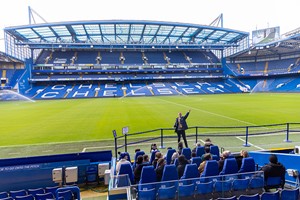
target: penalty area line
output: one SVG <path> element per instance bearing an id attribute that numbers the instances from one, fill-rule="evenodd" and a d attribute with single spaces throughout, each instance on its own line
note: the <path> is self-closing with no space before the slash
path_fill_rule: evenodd
<path id="1" fill-rule="evenodd" d="M 256 148 L 262 150 L 266 150 L 262 148 L 249 142 L 248 143 L 248 144 Z M 235 137 L 238 139 L 244 142 L 247 142 L 245 140 L 239 137 Z"/>

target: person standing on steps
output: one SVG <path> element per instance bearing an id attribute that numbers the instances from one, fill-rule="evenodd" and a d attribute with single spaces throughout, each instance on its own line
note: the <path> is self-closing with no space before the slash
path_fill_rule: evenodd
<path id="1" fill-rule="evenodd" d="M 183 117 L 181 112 L 178 113 L 178 118 L 177 116 L 174 126 L 176 134 L 177 132 L 178 139 L 178 143 L 179 143 L 181 139 L 181 135 L 183 139 L 186 147 L 188 147 L 188 143 L 187 143 L 185 130 L 189 129 L 188 128 L 188 126 L 186 120 L 188 118 L 190 111 L 190 109 Z"/>

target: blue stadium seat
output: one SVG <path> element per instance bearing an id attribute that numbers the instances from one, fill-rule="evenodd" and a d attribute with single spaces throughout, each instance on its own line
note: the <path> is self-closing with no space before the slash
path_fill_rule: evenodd
<path id="1" fill-rule="evenodd" d="M 242 161 L 241 167 L 239 171 L 237 172 L 240 173 L 245 173 L 254 172 L 255 170 L 255 162 L 253 158 L 251 157 L 246 157 L 248 158 L 243 158 Z M 252 174 L 240 174 L 241 178 L 245 178 L 250 176 Z"/>
<path id="2" fill-rule="evenodd" d="M 14 198 L 9 196 L 10 197 L 2 198 L 0 200 L 14 200 Z"/>
<path id="3" fill-rule="evenodd" d="M 8 197 L 10 195 L 6 192 L 0 192 L 0 199 L 3 199 Z"/>
<path id="4" fill-rule="evenodd" d="M 187 164 L 185 167 L 185 168 L 182 178 L 181 176 L 181 180 L 184 180 L 179 182 L 183 183 L 185 185 L 193 183 L 193 185 L 196 181 L 196 177 L 197 179 L 200 175 L 196 164 Z"/>
<path id="5" fill-rule="evenodd" d="M 194 157 L 192 158 L 191 159 L 191 164 L 196 164 L 198 168 L 199 166 L 200 165 L 202 161 L 201 157 Z"/>
<path id="6" fill-rule="evenodd" d="M 248 178 L 246 179 L 234 179 L 232 182 L 232 191 L 235 196 L 239 196 L 243 194 L 246 194 L 247 191 L 249 186 L 250 179 Z"/>
<path id="7" fill-rule="evenodd" d="M 208 182 L 213 180 L 214 178 L 215 180 L 217 175 L 218 177 L 219 173 L 218 166 L 218 162 L 215 160 L 209 160 L 207 161 L 206 162 L 205 167 L 203 172 L 200 177 L 200 181 L 203 182 Z M 209 178 L 206 178 L 207 177 Z"/>
<path id="8" fill-rule="evenodd" d="M 179 163 L 178 160 L 178 159 L 177 157 L 174 161 L 174 165 L 177 167 Z"/>
<path id="9" fill-rule="evenodd" d="M 56 190 L 60 187 L 58 186 L 53 186 L 51 187 L 46 187 L 45 189 L 45 193 L 47 193 L 51 192 L 54 197 L 56 192 Z"/>
<path id="10" fill-rule="evenodd" d="M 34 196 L 30 194 L 29 195 L 21 196 L 17 196 L 13 199 L 18 200 L 34 200 Z"/>
<path id="11" fill-rule="evenodd" d="M 160 152 L 158 151 L 152 151 L 150 157 L 150 163 L 151 165 L 154 159 L 155 159 L 155 156 L 156 152 Z"/>
<path id="12" fill-rule="evenodd" d="M 216 160 L 219 161 L 220 157 L 220 154 L 219 147 L 215 145 L 211 146 L 210 147 L 210 153 L 218 157 L 217 158 Z"/>
<path id="13" fill-rule="evenodd" d="M 182 155 L 184 155 L 187 160 L 190 160 L 191 158 L 191 149 L 189 148 L 183 148 L 182 151 Z"/>
<path id="14" fill-rule="evenodd" d="M 167 150 L 166 159 L 166 163 L 167 165 L 171 164 L 172 155 L 177 151 L 174 149 L 169 149 Z"/>
<path id="15" fill-rule="evenodd" d="M 239 196 L 239 200 L 260 200 L 260 198 L 259 194 L 255 194 L 253 195 L 241 195 Z"/>
<path id="16" fill-rule="evenodd" d="M 213 188 L 214 190 L 214 185 L 213 181 L 208 182 L 204 183 L 199 182 L 201 181 L 196 181 L 196 195 L 197 199 L 210 199 L 212 198 Z"/>
<path id="17" fill-rule="evenodd" d="M 204 146 L 200 146 L 196 148 L 196 156 L 199 157 L 201 157 L 204 153 L 205 155 L 205 147 Z"/>
<path id="18" fill-rule="evenodd" d="M 129 185 L 134 184 L 134 177 L 131 165 L 132 164 L 126 163 L 122 164 L 121 164 L 120 168 L 119 175 L 125 175 L 127 174 L 130 181 L 130 183 L 127 182 L 126 177 L 122 176 L 118 176 L 118 184 L 119 188 L 121 186 L 131 186 Z"/>
<path id="19" fill-rule="evenodd" d="M 237 200 L 237 197 L 235 196 L 231 196 L 233 197 L 227 197 L 229 198 L 223 197 L 225 198 L 221 197 L 217 198 L 217 200 Z"/>
<path id="20" fill-rule="evenodd" d="M 278 190 L 274 192 L 263 192 L 261 195 L 261 200 L 279 200 L 280 198 L 279 190 Z"/>
<path id="21" fill-rule="evenodd" d="M 228 158 L 224 160 L 224 165 L 222 171 L 221 170 L 220 175 L 227 175 L 223 177 L 226 179 L 233 179 L 237 178 L 238 166 L 235 158 Z M 229 176 L 228 176 L 229 174 L 234 174 Z"/>
<path id="22" fill-rule="evenodd" d="M 156 188 L 149 189 L 145 188 L 143 190 L 139 190 L 138 193 L 138 199 L 143 200 L 155 200 L 156 198 Z"/>
<path id="23" fill-rule="evenodd" d="M 74 196 L 71 190 L 68 190 L 64 191 L 58 192 L 58 196 L 59 200 L 61 198 L 64 200 L 73 200 L 74 198 Z"/>
<path id="24" fill-rule="evenodd" d="M 167 187 L 175 185 L 177 188 L 178 182 L 178 174 L 177 169 L 175 165 L 166 165 L 164 168 L 161 184 L 162 187 Z"/>
<path id="25" fill-rule="evenodd" d="M 185 197 L 193 197 L 195 192 L 195 187 L 194 183 L 188 185 L 180 184 L 179 183 L 178 189 L 178 193 L 179 199 Z"/>
<path id="26" fill-rule="evenodd" d="M 35 189 L 29 189 L 28 188 L 27 193 L 33 195 L 35 197 L 36 194 L 41 194 L 45 193 L 44 189 L 42 188 L 37 188 Z"/>
<path id="27" fill-rule="evenodd" d="M 175 199 L 176 191 L 176 187 L 174 186 L 170 186 L 172 187 L 160 187 L 158 190 L 158 194 L 157 192 L 158 198 L 159 199 Z"/>
<path id="28" fill-rule="evenodd" d="M 299 188 L 294 188 L 296 189 L 283 189 L 281 192 L 281 199 L 284 200 L 298 200 L 299 198 Z"/>
<path id="29" fill-rule="evenodd" d="M 215 198 L 222 197 L 230 197 L 231 195 L 230 190 L 231 192 L 231 188 L 232 182 L 231 180 L 227 180 L 221 181 L 223 180 L 218 180 L 215 182 L 214 189 L 214 194 L 213 194 Z"/>
<path id="30" fill-rule="evenodd" d="M 281 177 L 268 177 L 265 181 L 265 190 L 266 190 L 277 188 L 275 189 L 280 188 L 282 187 L 282 181 Z"/>
<path id="31" fill-rule="evenodd" d="M 26 196 L 27 194 L 26 190 L 19 190 L 15 191 L 10 191 L 9 193 L 11 197 L 15 199 L 17 195 L 18 196 Z"/>
<path id="32" fill-rule="evenodd" d="M 155 188 L 155 184 L 150 184 L 148 183 L 153 183 L 157 181 L 156 176 L 156 174 L 153 166 L 145 166 L 142 168 L 141 177 L 139 183 L 139 190 L 143 190 L 145 188 L 150 189 Z"/>
<path id="33" fill-rule="evenodd" d="M 54 199 L 54 196 L 52 192 L 47 192 L 49 193 L 40 194 L 36 194 L 35 196 L 35 200 L 45 200 L 50 199 L 48 200 L 53 199 Z"/>
<path id="34" fill-rule="evenodd" d="M 250 180 L 249 185 L 249 189 L 248 194 L 251 194 L 262 193 L 264 188 L 264 178 L 259 176 L 260 177 L 252 177 Z"/>

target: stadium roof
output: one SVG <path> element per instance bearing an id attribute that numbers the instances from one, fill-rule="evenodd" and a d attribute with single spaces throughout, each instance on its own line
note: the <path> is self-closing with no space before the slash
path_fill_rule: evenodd
<path id="1" fill-rule="evenodd" d="M 249 37 L 249 33 L 220 27 L 183 23 L 155 21 L 129 20 L 104 20 L 100 21 L 80 21 L 68 22 L 48 23 L 8 27 L 4 29 L 6 36 L 14 38 L 15 44 L 22 45 L 28 45 L 26 46 L 33 49 L 40 48 L 62 48 L 64 44 L 66 48 L 116 48 L 120 47 L 125 48 L 166 48 L 171 47 L 187 49 L 199 48 L 222 49 L 229 47 L 238 46 L 239 41 Z"/>
<path id="2" fill-rule="evenodd" d="M 262 43 L 256 44 L 245 50 L 234 55 L 230 56 L 230 58 L 245 59 L 266 58 L 266 57 L 270 58 L 274 57 L 279 58 L 283 56 L 290 56 L 295 55 L 299 57 L 300 51 L 300 27 L 299 30 L 293 34 L 288 34 L 282 35 L 280 39 L 273 41 L 265 43 Z"/>

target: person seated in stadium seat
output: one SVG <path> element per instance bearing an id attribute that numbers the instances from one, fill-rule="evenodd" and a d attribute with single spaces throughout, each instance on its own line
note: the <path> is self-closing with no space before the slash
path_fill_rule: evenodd
<path id="1" fill-rule="evenodd" d="M 143 157 L 144 156 L 140 155 L 137 157 L 136 166 L 134 170 L 134 175 L 135 181 L 137 184 L 140 179 L 142 170 L 142 169 L 144 165 L 143 164 Z"/>
<path id="2" fill-rule="evenodd" d="M 131 164 L 128 160 L 128 156 L 126 154 L 122 153 L 120 155 L 120 159 L 117 164 L 116 167 L 116 174 L 118 174 L 121 166 L 121 164 L 127 163 Z"/>
<path id="3" fill-rule="evenodd" d="M 195 146 L 195 148 L 193 148 L 192 152 L 196 152 L 197 147 L 200 147 L 201 145 L 200 141 L 199 143 L 198 141 Z"/>
<path id="4" fill-rule="evenodd" d="M 155 158 L 152 163 L 153 167 L 156 168 L 157 167 L 157 163 L 160 158 L 163 158 L 163 156 L 161 152 L 156 152 L 155 154 Z"/>
<path id="5" fill-rule="evenodd" d="M 184 155 L 180 155 L 178 158 L 178 164 L 177 168 L 178 176 L 179 179 L 183 176 L 186 164 L 189 164 L 189 162 L 185 157 Z"/>
<path id="6" fill-rule="evenodd" d="M 213 144 L 210 138 L 206 138 L 204 142 L 204 146 L 207 147 L 213 146 Z"/>
<path id="7" fill-rule="evenodd" d="M 236 157 L 236 160 L 238 165 L 238 169 L 242 168 L 241 167 L 243 158 L 245 158 L 249 157 L 248 151 L 244 150 L 241 150 L 240 155 Z"/>
<path id="8" fill-rule="evenodd" d="M 151 165 L 149 158 L 150 157 L 146 154 L 144 154 L 143 157 L 143 165 L 146 166 Z"/>
<path id="9" fill-rule="evenodd" d="M 183 142 L 179 142 L 178 145 L 177 151 L 179 154 L 180 156 L 183 148 Z"/>
<path id="10" fill-rule="evenodd" d="M 151 153 L 154 151 L 159 151 L 156 144 L 154 142 L 152 145 L 151 143 L 150 152 Z"/>
<path id="11" fill-rule="evenodd" d="M 201 160 L 204 161 L 204 155 L 208 153 L 210 153 L 210 146 L 205 146 L 204 151 L 205 153 L 201 156 Z"/>
<path id="12" fill-rule="evenodd" d="M 220 173 L 223 169 L 225 159 L 227 159 L 231 154 L 231 152 L 227 150 L 223 152 L 220 157 L 220 160 L 218 161 L 219 171 Z"/>
<path id="13" fill-rule="evenodd" d="M 162 158 L 160 158 L 157 162 L 157 166 L 155 170 L 157 179 L 158 183 L 159 182 L 161 181 L 165 165 L 166 165 L 166 160 Z"/>
<path id="14" fill-rule="evenodd" d="M 204 170 L 206 163 L 207 160 L 211 160 L 212 158 L 211 154 L 209 153 L 205 153 L 203 157 L 203 161 L 201 163 L 198 168 L 200 175 L 201 175 Z"/>
<path id="15" fill-rule="evenodd" d="M 277 156 L 275 154 L 271 154 L 269 158 L 269 163 L 265 165 L 262 168 L 263 173 L 264 171 L 264 176 L 265 182 L 268 178 L 269 177 L 281 177 L 281 188 L 284 188 L 285 181 L 285 177 L 286 169 L 278 160 Z"/>
<path id="16" fill-rule="evenodd" d="M 179 154 L 178 152 L 174 152 L 171 158 L 171 164 L 175 164 L 174 163 L 177 158 L 178 160 Z"/>

